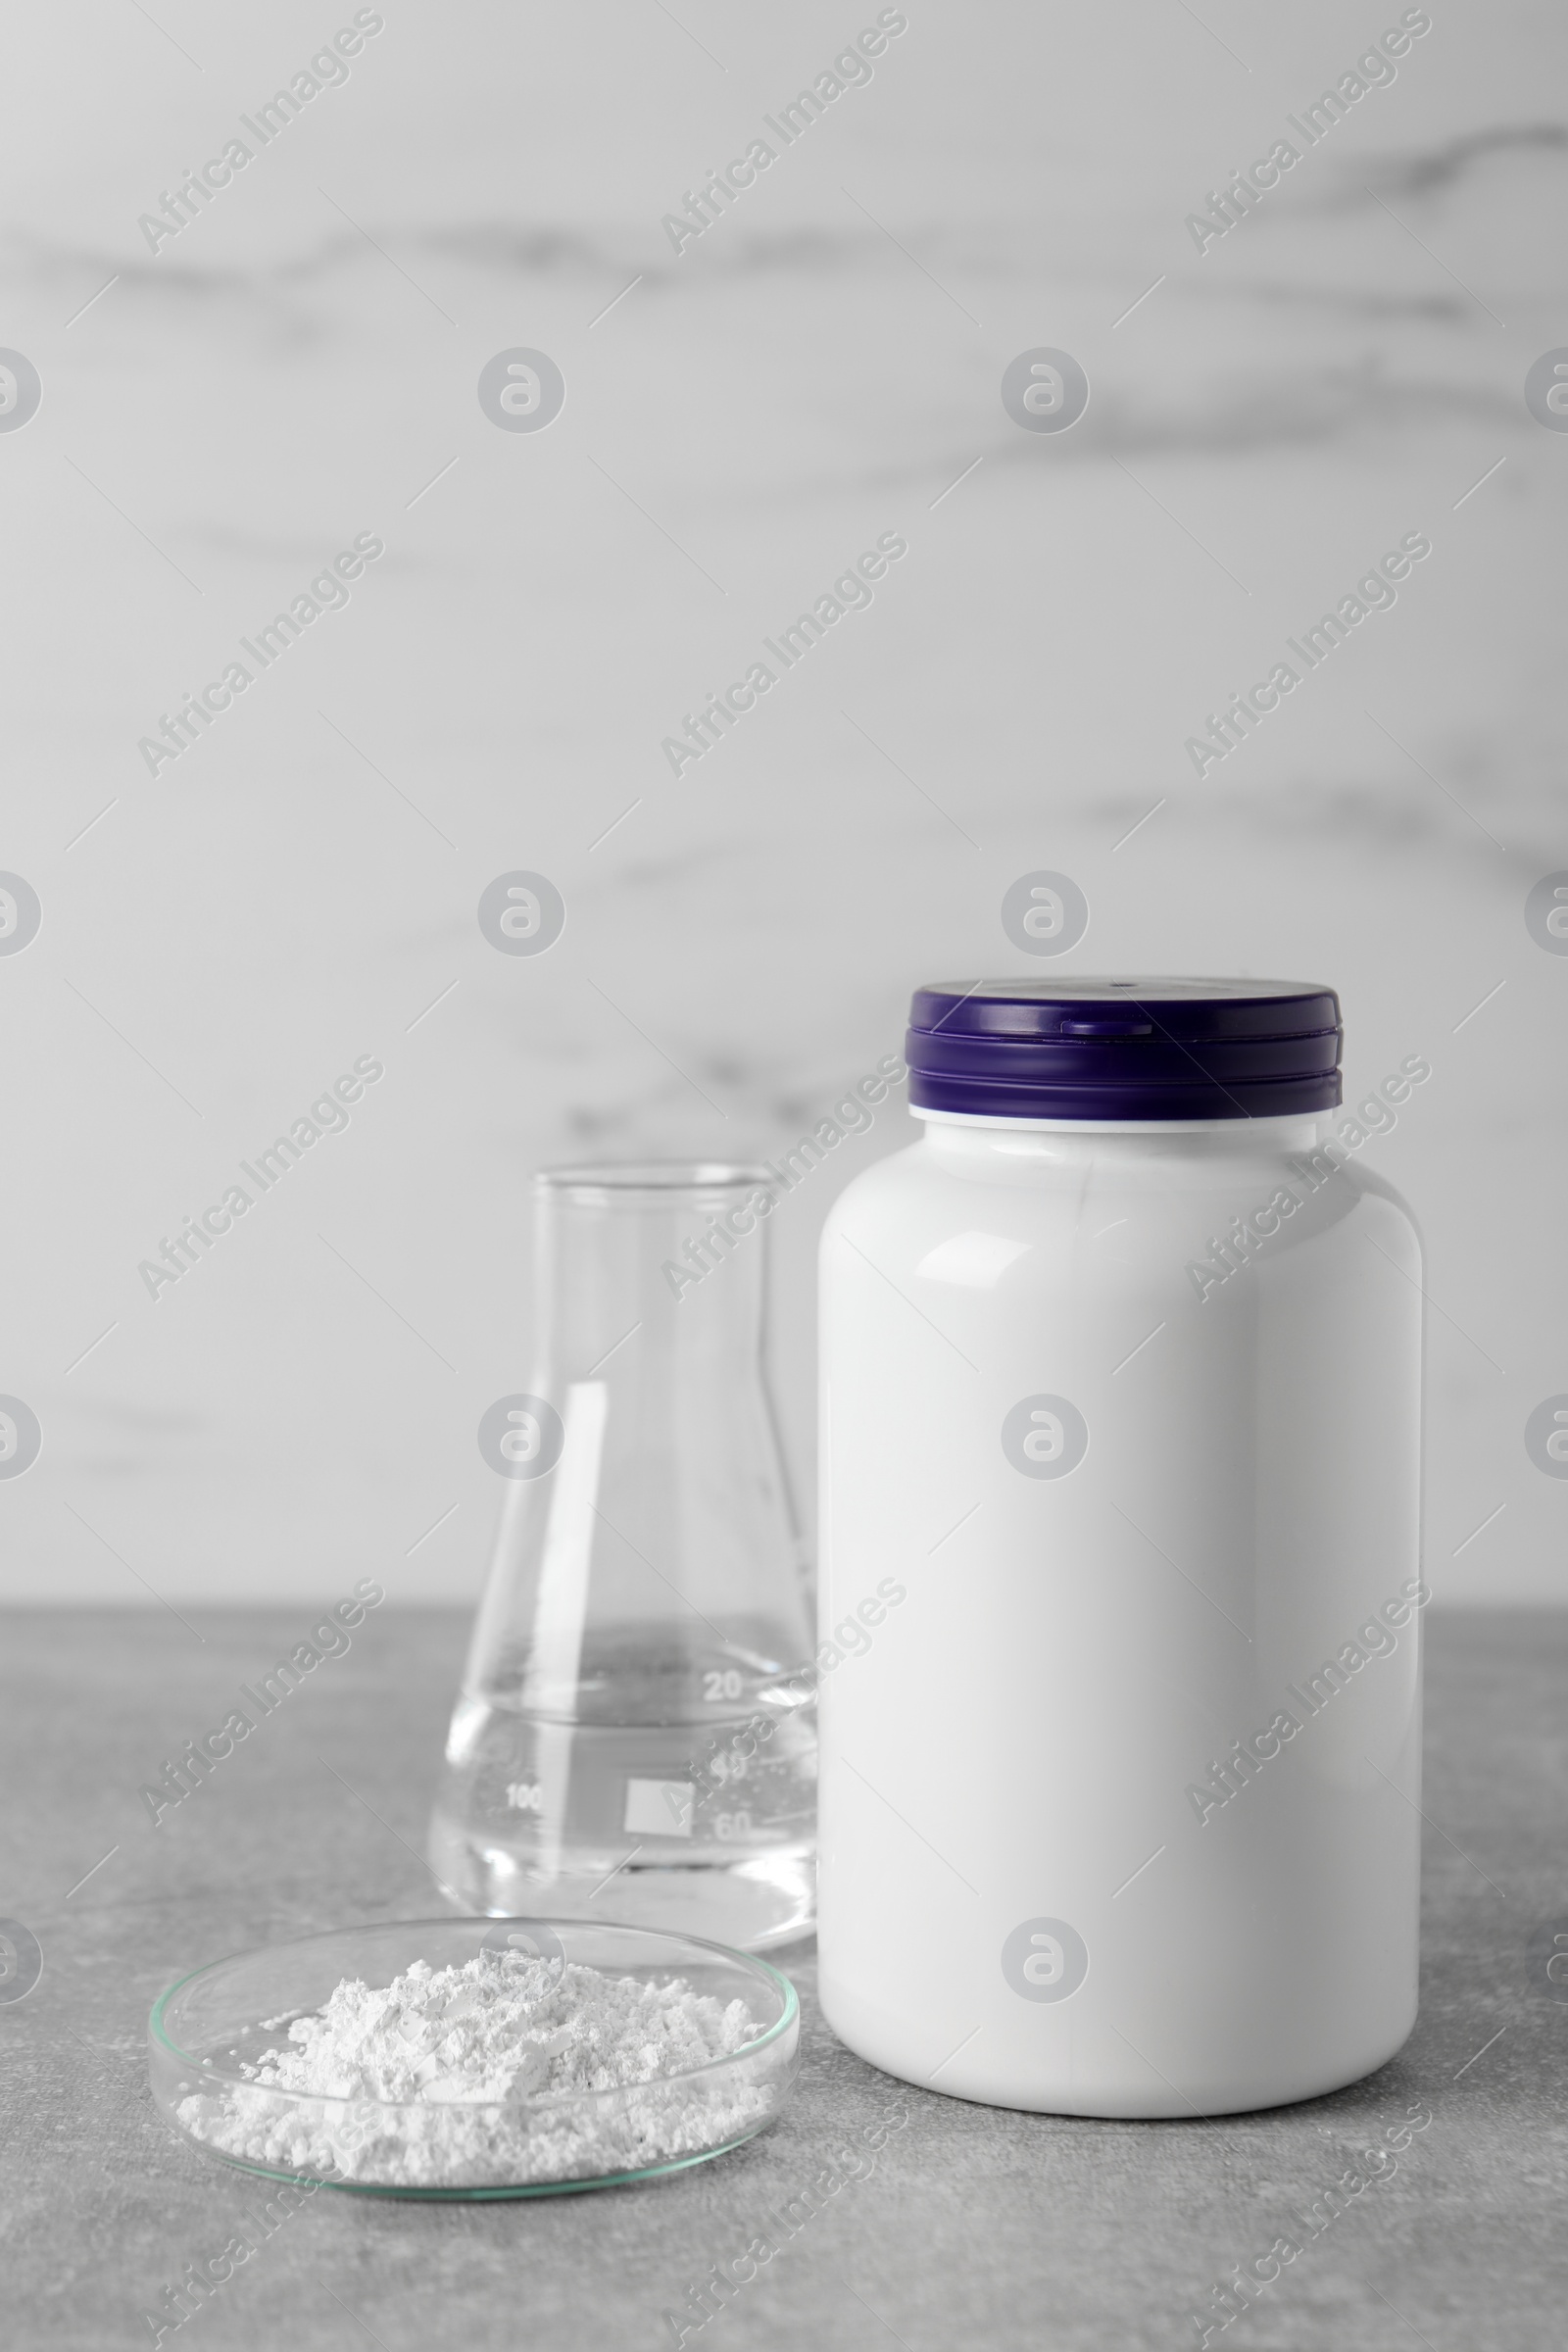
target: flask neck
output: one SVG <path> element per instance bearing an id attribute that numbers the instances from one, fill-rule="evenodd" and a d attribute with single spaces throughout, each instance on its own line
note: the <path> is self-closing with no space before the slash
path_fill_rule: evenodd
<path id="1" fill-rule="evenodd" d="M 741 1372 L 760 1354 L 766 1284 L 766 1235 L 754 1203 L 764 1183 L 759 1171 L 687 1171 L 694 1181 L 574 1183 L 553 1174 L 538 1181 L 536 1253 L 540 1338 L 547 1367 L 556 1379 L 624 1378 L 635 1363 L 658 1378 L 660 1366 Z"/>

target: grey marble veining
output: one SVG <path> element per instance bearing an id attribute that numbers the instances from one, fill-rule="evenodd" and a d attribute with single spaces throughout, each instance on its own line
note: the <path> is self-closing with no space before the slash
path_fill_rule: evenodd
<path id="1" fill-rule="evenodd" d="M 342 1571 L 387 1573 L 403 1597 L 472 1595 L 494 1500 L 472 1430 L 528 1351 L 525 1171 L 564 1154 L 773 1151 L 898 1041 L 909 986 L 938 972 L 1016 967 L 997 908 L 1019 872 L 1072 872 L 1094 910 L 1075 968 L 1274 970 L 1341 987 L 1351 1095 L 1421 1052 L 1435 1079 L 1376 1154 L 1420 1211 L 1431 1251 L 1430 1564 L 1440 1594 L 1561 1596 L 1559 1490 L 1524 1454 L 1524 1416 L 1568 1380 L 1544 1303 L 1560 1297 L 1561 1033 L 1567 968 L 1525 933 L 1525 893 L 1567 858 L 1556 716 L 1563 438 L 1526 411 L 1522 379 L 1561 326 L 1562 24 L 1539 0 L 1450 8 L 1247 218 L 1200 255 L 1183 222 L 1383 29 L 1341 0 L 1298 20 L 1233 1 L 1081 12 L 916 5 L 875 67 L 679 256 L 661 218 L 877 15 L 817 1 L 760 18 L 724 7 L 391 9 L 351 69 L 156 254 L 136 220 L 348 19 L 291 0 L 262 17 L 95 0 L 18 27 L 4 180 L 13 222 L 0 338 L 39 367 L 44 405 L 0 450 L 11 663 L 2 867 L 39 890 L 45 925 L 24 956 L 0 957 L 0 1074 L 8 1109 L 2 1389 L 29 1398 L 47 1430 L 39 1464 L 0 1494 L 0 1574 L 11 1596 L 231 1601 L 333 1590 Z M 388 1074 L 355 1118 L 176 1288 L 150 1299 L 136 1268 L 352 1059 L 372 1052 Z M 1247 745 L 1198 779 L 1184 745 L 1215 708 L 1412 529 L 1434 556 Z M 887 529 L 910 555 L 725 743 L 673 777 L 662 740 Z M 150 776 L 137 742 L 362 530 L 387 554 L 193 746 Z M 778 1382 L 802 1488 L 810 1469 L 810 1252 L 831 1189 L 910 1132 L 892 1109 L 777 1220 Z M 496 956 L 473 920 L 483 885 L 515 866 L 552 874 L 570 909 L 562 942 L 534 964 Z M 998 397 L 1004 365 L 1040 343 L 1073 351 L 1093 384 L 1084 420 L 1060 437 L 1020 433 Z M 516 344 L 552 353 L 569 390 L 547 433 L 498 433 L 474 396 L 484 361 Z"/>

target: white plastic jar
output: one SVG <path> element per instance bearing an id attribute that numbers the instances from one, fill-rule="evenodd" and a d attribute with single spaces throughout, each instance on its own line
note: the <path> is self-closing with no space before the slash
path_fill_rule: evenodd
<path id="1" fill-rule="evenodd" d="M 921 1141 L 848 1186 L 823 1235 L 821 1295 L 820 1987 L 827 2020 L 853 2049 L 896 2077 L 967 2098 L 1028 2109 L 1123 2118 L 1204 2115 L 1304 2099 L 1362 2078 L 1400 2048 L 1416 2016 L 1420 1812 L 1420 1245 L 1409 1211 L 1338 1132 L 1340 1007 L 1332 990 L 1253 980 L 1020 981 L 933 985 L 916 996 L 906 1052 Z M 1429 1073 L 1413 1058 L 1385 1087 L 1396 1102 Z"/>

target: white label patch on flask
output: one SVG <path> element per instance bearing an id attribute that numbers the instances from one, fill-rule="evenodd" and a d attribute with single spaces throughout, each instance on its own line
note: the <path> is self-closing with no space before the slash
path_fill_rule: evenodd
<path id="1" fill-rule="evenodd" d="M 631 1778 L 626 1781 L 623 1828 L 628 1835 L 690 1838 L 693 1833 L 693 1811 L 695 1792 L 694 1784 Z"/>

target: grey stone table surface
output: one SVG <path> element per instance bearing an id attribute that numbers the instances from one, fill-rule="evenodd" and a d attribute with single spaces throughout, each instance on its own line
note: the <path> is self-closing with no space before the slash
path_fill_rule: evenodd
<path id="1" fill-rule="evenodd" d="M 804 1996 L 805 2063 L 792 2103 L 769 2133 L 729 2156 L 646 2186 L 475 2206 L 318 2193 L 301 2205 L 166 2343 L 322 2352 L 564 2345 L 627 2352 L 676 2341 L 667 2318 L 713 2264 L 727 2263 L 901 2096 L 909 2118 L 787 2241 L 687 2342 L 723 2347 L 1169 2347 L 1194 2346 L 1216 2280 L 1266 2251 L 1389 2131 L 1419 2125 L 1390 2169 L 1338 2211 L 1214 2344 L 1363 2352 L 1528 2352 L 1568 2342 L 1568 2001 L 1554 1996 L 1531 1935 L 1568 1914 L 1568 1614 L 1494 1613 L 1430 1619 L 1423 1987 L 1419 2023 L 1401 2055 L 1363 2084 L 1308 2104 L 1212 2123 L 1089 2123 L 995 2110 L 896 2084 L 839 2045 L 815 2009 L 810 1945 L 779 1955 Z M 13 2346 L 145 2347 L 166 2289 L 254 2226 L 264 2184 L 199 2155 L 166 2127 L 148 2094 L 143 2038 L 149 2003 L 178 1974 L 231 1950 L 334 1925 L 440 1911 L 421 1857 L 424 1821 L 466 1630 L 459 1613 L 386 1608 L 155 1830 L 136 1792 L 186 1740 L 222 1719 L 237 1688 L 301 1637 L 296 1612 L 16 1612 L 0 1617 L 5 1807 L 0 1909 L 38 1938 L 44 1974 L 24 2000 L 0 2000 L 0 2341 Z"/>

